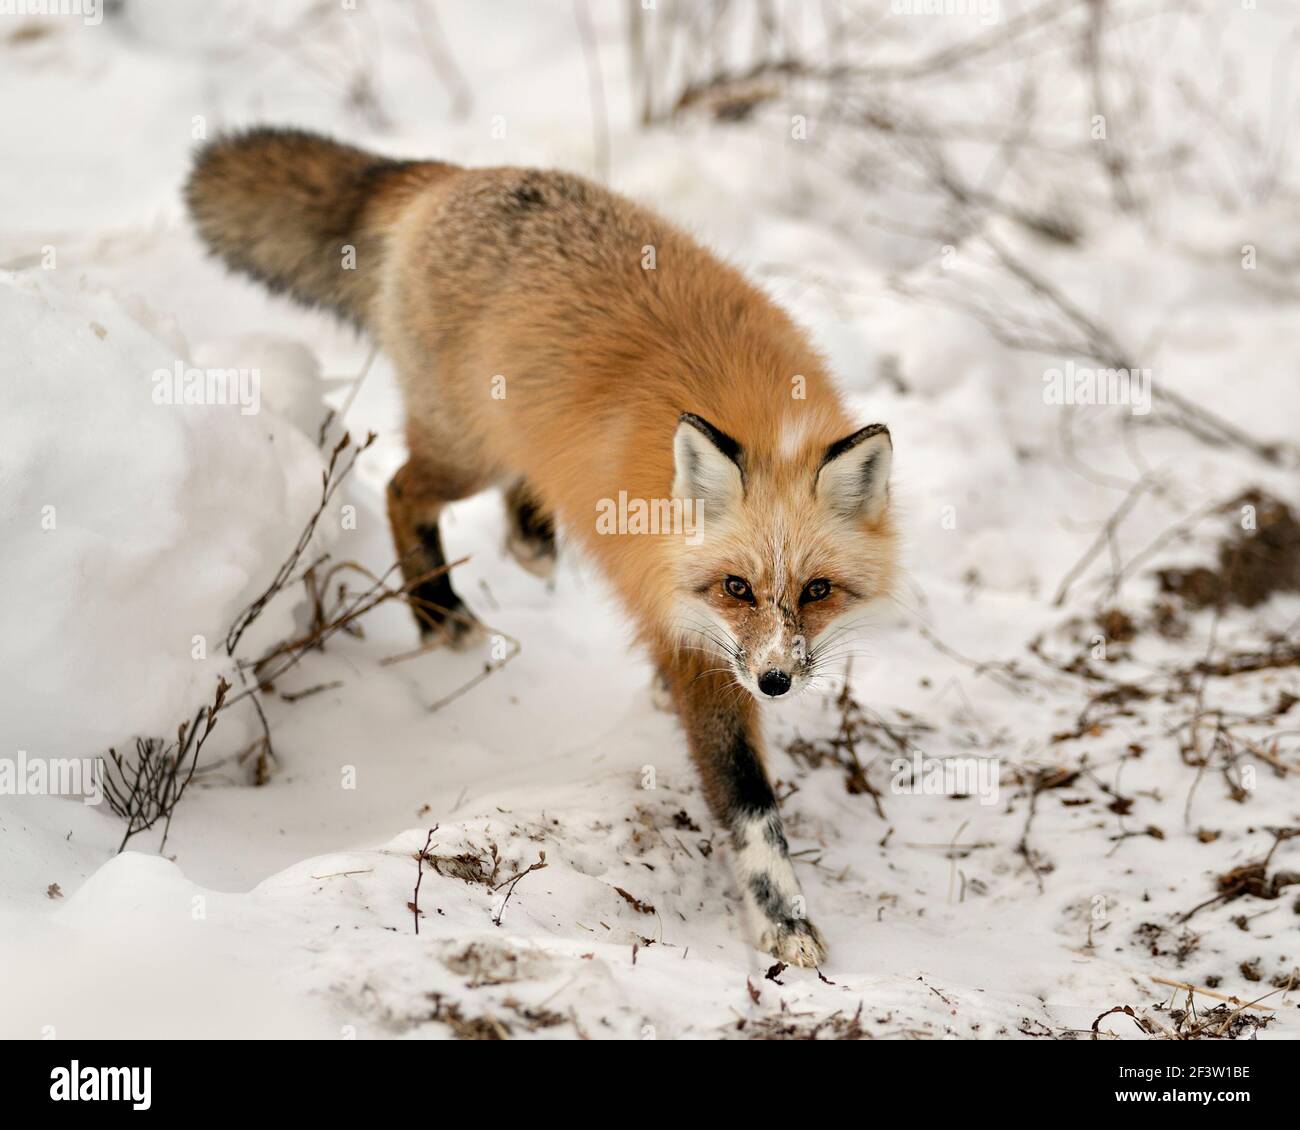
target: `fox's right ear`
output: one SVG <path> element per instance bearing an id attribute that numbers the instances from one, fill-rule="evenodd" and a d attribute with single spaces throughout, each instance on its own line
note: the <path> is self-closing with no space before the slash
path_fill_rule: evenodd
<path id="1" fill-rule="evenodd" d="M 720 509 L 744 496 L 743 452 L 736 441 L 693 413 L 682 413 L 674 437 L 675 472 L 672 493 L 675 498 L 704 500 Z"/>

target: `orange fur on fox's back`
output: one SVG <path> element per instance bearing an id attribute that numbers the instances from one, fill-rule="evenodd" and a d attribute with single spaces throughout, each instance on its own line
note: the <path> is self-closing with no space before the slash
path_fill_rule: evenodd
<path id="1" fill-rule="evenodd" d="M 599 502 L 625 491 L 630 498 L 665 499 L 673 482 L 673 435 L 683 411 L 703 416 L 741 443 L 758 493 L 753 505 L 789 506 L 796 528 L 822 454 L 853 428 L 814 348 L 789 318 L 741 275 L 660 218 L 606 190 L 569 174 L 512 169 L 466 170 L 442 191 L 414 197 L 394 226 L 377 330 L 404 377 L 410 449 L 459 464 L 486 464 L 499 476 L 523 475 L 571 534 L 599 559 L 644 628 L 657 635 L 670 615 L 666 560 L 681 550 L 681 539 L 656 539 L 653 551 L 638 537 L 600 535 L 594 522 Z"/>
<path id="2" fill-rule="evenodd" d="M 815 349 L 784 312 L 736 271 L 657 215 L 592 182 L 567 173 L 516 168 L 467 169 L 440 161 L 394 161 L 295 130 L 258 129 L 213 141 L 200 152 L 186 197 L 203 239 L 231 266 L 310 304 L 331 308 L 371 330 L 395 360 L 404 386 L 411 451 L 439 463 L 464 452 L 464 465 L 502 478 L 523 473 L 574 534 L 602 556 L 611 547 L 624 592 L 645 594 L 648 578 L 633 560 L 640 552 L 624 540 L 596 537 L 595 504 L 613 491 L 650 499 L 667 496 L 672 479 L 672 436 L 681 412 L 696 412 L 739 441 L 776 496 L 804 494 L 824 450 L 853 427 Z M 348 247 L 357 249 L 353 269 L 339 266 Z"/>

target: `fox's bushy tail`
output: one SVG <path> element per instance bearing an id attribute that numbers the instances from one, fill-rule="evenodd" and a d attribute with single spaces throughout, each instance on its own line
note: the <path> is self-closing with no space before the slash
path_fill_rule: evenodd
<path id="1" fill-rule="evenodd" d="M 263 127 L 214 139 L 198 152 L 184 195 L 201 238 L 230 268 L 258 279 L 273 292 L 285 292 L 306 305 L 326 308 L 363 327 L 381 276 L 386 231 L 406 200 L 426 184 L 449 175 L 456 167 L 439 163 L 391 160 L 305 131 Z"/>

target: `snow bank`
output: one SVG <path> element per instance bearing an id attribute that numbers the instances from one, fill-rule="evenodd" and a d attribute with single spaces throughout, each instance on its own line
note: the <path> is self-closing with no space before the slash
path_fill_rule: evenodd
<path id="1" fill-rule="evenodd" d="M 169 404 L 155 375 L 191 361 L 113 297 L 31 276 L 0 278 L 0 380 L 7 406 L 0 420 L 0 526 L 6 531 L 0 585 L 9 608 L 0 645 L 0 749 L 50 756 L 92 754 L 139 734 L 172 734 L 180 718 L 211 695 L 223 663 L 221 638 L 235 614 L 265 586 L 293 544 L 318 495 L 320 460 L 314 444 L 264 403 Z M 268 375 L 249 367 L 248 392 Z"/>

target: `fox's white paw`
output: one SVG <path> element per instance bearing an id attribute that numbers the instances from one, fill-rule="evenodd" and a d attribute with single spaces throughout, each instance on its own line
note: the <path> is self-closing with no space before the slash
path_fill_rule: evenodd
<path id="1" fill-rule="evenodd" d="M 453 650 L 459 652 L 469 652 L 478 649 L 486 644 L 489 638 L 489 633 L 483 624 L 476 620 L 467 625 L 458 624 L 449 635 L 448 646 Z"/>
<path id="2" fill-rule="evenodd" d="M 674 705 L 669 685 L 661 672 L 656 671 L 652 678 L 650 689 L 650 696 L 653 707 L 657 710 L 665 712 L 673 711 Z"/>
<path id="3" fill-rule="evenodd" d="M 515 562 L 528 572 L 544 580 L 550 580 L 554 574 L 557 560 L 553 541 L 549 543 L 520 536 L 512 531 L 506 538 L 506 549 Z"/>
<path id="4" fill-rule="evenodd" d="M 760 948 L 769 953 L 785 964 L 806 968 L 816 968 L 824 962 L 827 952 L 826 945 L 815 927 L 807 920 L 794 920 L 784 923 L 774 923 L 762 931 L 759 941 Z"/>
<path id="5" fill-rule="evenodd" d="M 444 647 L 457 652 L 466 652 L 471 651 L 485 644 L 488 638 L 488 632 L 482 623 L 464 611 L 460 611 L 454 616 L 448 616 L 435 625 L 422 625 L 421 642 L 426 647 Z"/>

